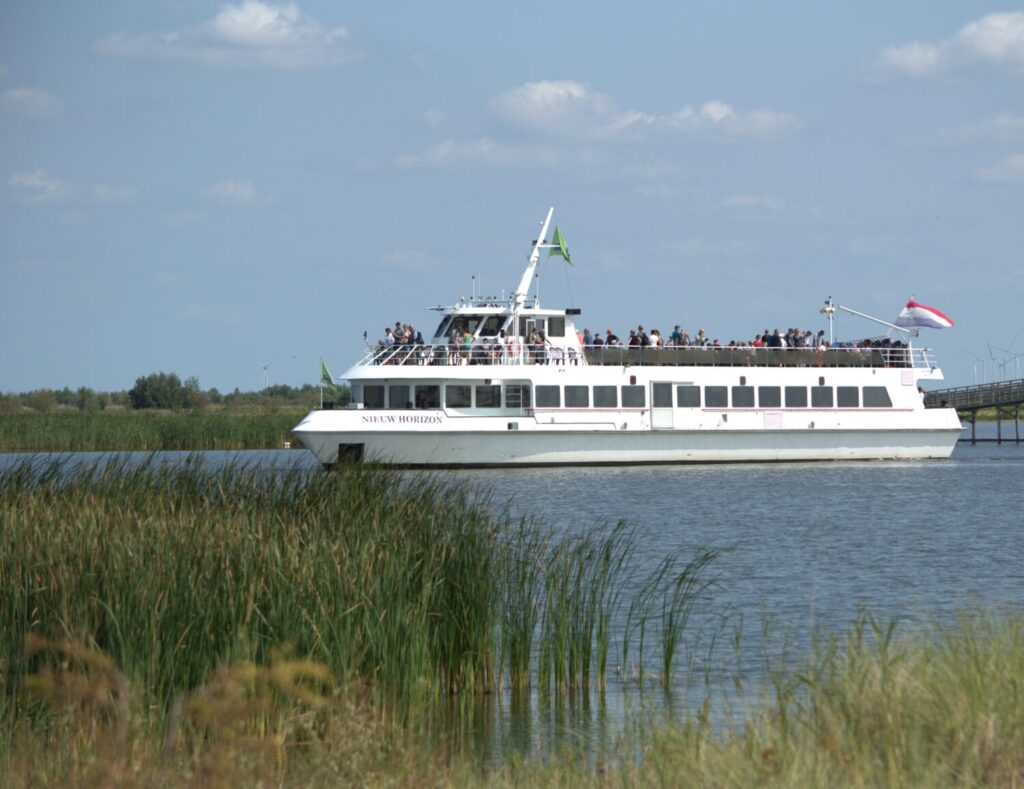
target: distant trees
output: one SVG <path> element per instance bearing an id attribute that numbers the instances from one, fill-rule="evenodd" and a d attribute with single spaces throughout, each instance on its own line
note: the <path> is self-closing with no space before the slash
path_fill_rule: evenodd
<path id="1" fill-rule="evenodd" d="M 300 406 L 311 409 L 320 403 L 320 390 L 318 385 L 308 384 L 298 387 L 279 384 L 267 387 L 261 391 L 243 392 L 239 389 L 223 394 L 214 387 L 203 391 L 197 378 L 192 375 L 183 382 L 176 373 L 158 372 L 137 378 L 133 387 L 127 391 L 99 392 L 87 387 L 81 387 L 75 390 L 66 387 L 60 390 L 41 389 L 23 393 L 0 393 L 0 414 L 14 414 L 22 411 L 40 413 L 73 409 L 88 413 L 113 408 L 181 410 L 203 410 L 211 407 L 232 409 L 258 407 L 264 409 L 273 409 L 280 406 Z M 333 392 L 325 392 L 325 399 L 330 399 L 338 406 L 344 406 L 350 402 L 350 388 L 338 386 Z"/>
<path id="2" fill-rule="evenodd" d="M 175 373 L 165 373 L 161 372 L 138 378 L 128 394 L 133 409 L 179 409 L 185 407 L 187 403 L 187 390 Z"/>

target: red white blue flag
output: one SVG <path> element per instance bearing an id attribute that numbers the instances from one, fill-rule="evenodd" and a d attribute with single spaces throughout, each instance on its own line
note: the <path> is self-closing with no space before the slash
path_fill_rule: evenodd
<path id="1" fill-rule="evenodd" d="M 953 321 L 944 314 L 935 308 L 918 303 L 911 299 L 907 303 L 895 321 L 895 325 L 906 328 L 915 327 L 948 328 L 953 326 Z"/>

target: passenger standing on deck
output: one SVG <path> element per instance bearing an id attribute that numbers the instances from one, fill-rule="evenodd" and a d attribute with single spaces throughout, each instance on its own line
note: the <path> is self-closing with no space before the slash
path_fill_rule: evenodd
<path id="1" fill-rule="evenodd" d="M 606 335 L 605 344 L 608 346 L 617 346 L 621 344 L 620 339 L 614 334 L 610 328 L 606 330 Z"/>

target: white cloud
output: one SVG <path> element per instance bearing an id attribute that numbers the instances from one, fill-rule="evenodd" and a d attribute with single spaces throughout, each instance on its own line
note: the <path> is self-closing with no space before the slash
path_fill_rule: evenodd
<path id="1" fill-rule="evenodd" d="M 245 205 L 252 204 L 257 199 L 257 193 L 254 185 L 251 181 L 227 179 L 206 187 L 203 191 L 204 195 L 226 205 Z"/>
<path id="2" fill-rule="evenodd" d="M 23 87 L 5 89 L 0 95 L 0 109 L 4 114 L 34 117 L 45 117 L 54 115 L 60 112 L 61 106 L 59 101 L 49 92 L 41 88 Z"/>
<path id="3" fill-rule="evenodd" d="M 489 138 L 481 138 L 473 140 L 457 140 L 449 138 L 434 144 L 421 153 L 402 155 L 396 158 L 396 163 L 399 167 L 442 166 L 460 163 L 475 163 L 506 166 L 519 166 L 531 164 L 549 166 L 557 164 L 560 158 L 554 151 L 528 148 L 503 144 Z"/>
<path id="4" fill-rule="evenodd" d="M 669 114 L 657 114 L 644 111 L 620 109 L 611 98 L 575 81 L 540 81 L 524 84 L 501 94 L 491 102 L 491 108 L 498 115 L 513 124 L 528 130 L 554 136 L 594 140 L 610 139 L 658 131 L 703 136 L 732 137 L 740 136 L 771 137 L 794 132 L 799 128 L 799 121 L 790 114 L 767 109 L 741 111 L 722 101 L 709 101 L 697 108 L 686 106 Z"/>
<path id="5" fill-rule="evenodd" d="M 1024 116 L 1000 113 L 965 126 L 949 136 L 971 139 L 993 139 L 1006 142 L 1024 141 Z"/>
<path id="6" fill-rule="evenodd" d="M 660 200 L 669 200 L 673 198 L 675 194 L 675 190 L 669 185 L 658 183 L 640 185 L 636 190 L 637 194 L 644 198 Z"/>
<path id="7" fill-rule="evenodd" d="M 74 190 L 69 184 L 51 176 L 43 168 L 30 172 L 21 172 L 13 174 L 8 181 L 9 186 L 21 190 L 26 202 L 33 204 L 44 204 L 55 203 L 65 200 L 73 194 Z"/>
<path id="8" fill-rule="evenodd" d="M 917 41 L 883 50 L 877 64 L 878 71 L 918 78 L 935 76 L 966 65 L 981 64 L 1009 68 L 1024 74 L 1024 11 L 990 13 L 965 25 L 950 38 L 931 43 Z"/>
<path id="9" fill-rule="evenodd" d="M 97 42 L 94 49 L 101 54 L 118 57 L 178 60 L 208 66 L 236 68 L 258 67 L 288 69 L 345 64 L 359 58 L 362 54 L 348 46 L 349 33 L 345 27 L 328 28 L 305 13 L 295 4 L 277 4 L 255 0 L 243 0 L 239 5 L 224 5 L 213 19 L 195 27 L 172 33 L 134 35 L 117 32 Z"/>
<path id="10" fill-rule="evenodd" d="M 438 129 L 443 125 L 446 119 L 445 113 L 438 109 L 430 109 L 423 114 L 424 121 L 427 126 L 432 129 Z"/>
<path id="11" fill-rule="evenodd" d="M 989 183 L 1011 183 L 1024 181 L 1024 154 L 1014 154 L 1004 158 L 991 167 L 978 169 L 975 174 L 978 181 Z"/>
<path id="12" fill-rule="evenodd" d="M 785 201 L 779 198 L 770 196 L 747 195 L 744 194 L 727 197 L 716 203 L 716 208 L 750 208 L 761 209 L 771 211 L 782 211 L 785 207 Z"/>
<path id="13" fill-rule="evenodd" d="M 125 203 L 134 201 L 137 196 L 137 190 L 134 186 L 114 185 L 99 183 L 94 186 L 92 190 L 92 197 L 95 201 L 103 203 Z"/>

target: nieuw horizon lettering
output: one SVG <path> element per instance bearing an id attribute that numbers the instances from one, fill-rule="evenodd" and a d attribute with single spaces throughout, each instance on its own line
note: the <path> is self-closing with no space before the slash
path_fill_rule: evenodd
<path id="1" fill-rule="evenodd" d="M 443 417 L 439 415 L 416 414 L 386 415 L 364 415 L 362 417 L 362 423 L 407 423 L 430 424 L 439 424 L 443 422 Z"/>

